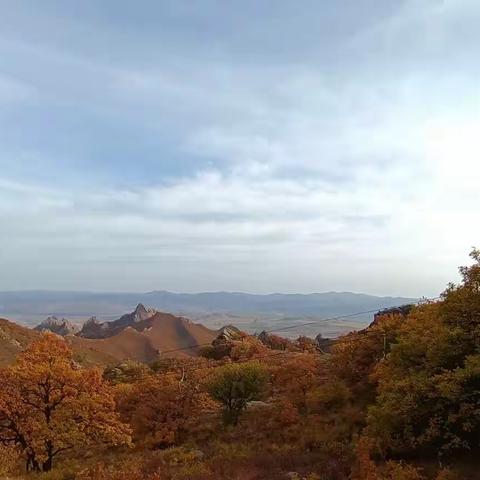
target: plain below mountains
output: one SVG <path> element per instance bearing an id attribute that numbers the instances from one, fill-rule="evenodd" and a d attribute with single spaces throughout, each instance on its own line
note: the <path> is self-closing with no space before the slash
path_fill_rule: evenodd
<path id="1" fill-rule="evenodd" d="M 371 311 L 410 303 L 416 299 L 401 297 L 383 297 L 346 292 L 335 292 L 304 294 L 277 294 L 261 295 L 229 292 L 189 293 L 174 293 L 166 291 L 154 291 L 147 293 L 109 293 L 37 291 L 19 291 L 17 292 L 0 292 L 0 315 L 28 325 L 35 325 L 48 316 L 64 317 L 75 322 L 83 322 L 85 318 L 96 316 L 104 321 L 118 319 L 124 311 L 132 311 L 138 303 L 148 305 L 157 310 L 170 313 L 177 316 L 185 316 L 216 330 L 227 324 L 234 324 L 249 333 L 295 326 L 284 331 L 284 335 L 294 337 L 302 334 L 315 335 L 320 332 L 327 336 L 334 336 L 361 325 L 367 325 L 372 319 Z M 357 315 L 323 324 L 321 328 L 317 326 L 304 326 L 303 324 L 321 319 L 349 315 L 353 313 Z"/>

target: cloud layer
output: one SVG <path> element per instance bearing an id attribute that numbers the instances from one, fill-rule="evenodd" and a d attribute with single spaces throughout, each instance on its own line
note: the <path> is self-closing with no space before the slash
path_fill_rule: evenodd
<path id="1" fill-rule="evenodd" d="M 82 2 L 78 6 L 52 1 L 11 6 L 1 1 L 0 68 L 0 289 L 47 288 L 103 290 L 200 290 L 293 291 L 352 290 L 383 294 L 434 295 L 452 278 L 473 244 L 478 243 L 480 91 L 477 80 L 480 6 L 474 0 L 307 2 L 294 9 L 292 2 L 243 2 L 213 3 L 148 2 L 134 8 L 111 2 Z"/>

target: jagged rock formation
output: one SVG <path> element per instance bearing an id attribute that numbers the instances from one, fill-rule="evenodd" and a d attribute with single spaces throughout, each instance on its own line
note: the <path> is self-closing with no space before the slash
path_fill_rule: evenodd
<path id="1" fill-rule="evenodd" d="M 65 334 L 65 340 L 72 347 L 76 361 L 84 365 L 113 365 L 126 360 L 150 363 L 162 356 L 171 357 L 197 356 L 201 345 L 210 344 L 217 336 L 217 332 L 184 318 L 146 308 L 140 304 L 132 313 L 127 314 L 112 322 L 100 322 L 93 316 L 84 325 L 81 331 L 74 335 L 70 334 L 69 322 L 52 317 L 48 319 L 35 329 L 26 328 L 9 321 L 0 319 L 0 367 L 13 362 L 17 354 L 33 341 L 40 337 L 40 332 L 48 329 L 58 334 Z"/>
<path id="2" fill-rule="evenodd" d="M 98 321 L 95 317 L 91 317 L 83 324 L 82 328 L 78 334 L 78 336 L 88 338 L 102 338 L 105 336 L 106 324 Z"/>
<path id="3" fill-rule="evenodd" d="M 193 323 L 188 319 L 146 308 L 140 303 L 133 312 L 126 314 L 114 321 L 101 323 L 94 316 L 86 322 L 82 329 L 72 341 L 76 344 L 82 344 L 87 348 L 104 352 L 120 360 L 134 360 L 147 363 L 152 362 L 163 354 L 170 356 L 195 356 L 198 352 L 197 345 L 203 345 L 215 339 L 215 332 L 199 324 Z"/>
<path id="4" fill-rule="evenodd" d="M 123 315 L 121 318 L 114 322 L 111 322 L 114 327 L 119 328 L 123 326 L 129 326 L 136 323 L 147 320 L 157 313 L 156 309 L 149 308 L 147 309 L 143 304 L 139 303 L 134 311 L 131 313 Z"/>
<path id="5" fill-rule="evenodd" d="M 243 340 L 248 335 L 232 325 L 228 325 L 217 331 L 210 345 L 205 344 L 201 351 L 201 355 L 208 358 L 219 360 L 230 354 L 230 353 L 236 342 Z"/>
<path id="6" fill-rule="evenodd" d="M 332 339 L 324 337 L 323 337 L 321 333 L 319 333 L 315 338 L 315 342 L 317 350 L 324 353 L 329 351 L 332 344 Z"/>
<path id="7" fill-rule="evenodd" d="M 110 322 L 100 322 L 94 317 L 90 318 L 83 326 L 83 327 L 79 333 L 79 336 L 92 339 L 98 339 L 111 337 L 119 333 L 128 327 L 153 317 L 157 312 L 153 309 L 147 309 L 140 302 L 133 312 L 124 315 L 117 320 Z"/>
<path id="8" fill-rule="evenodd" d="M 79 331 L 79 327 L 65 318 L 60 319 L 55 316 L 49 316 L 46 320 L 42 322 L 34 328 L 34 330 L 42 332 L 48 331 L 62 336 L 73 335 Z"/>
<path id="9" fill-rule="evenodd" d="M 218 342 L 228 342 L 237 340 L 241 340 L 245 335 L 243 332 L 236 327 L 232 325 L 227 326 L 223 327 L 219 330 L 216 338 L 213 343 Z"/>
<path id="10" fill-rule="evenodd" d="M 268 332 L 264 330 L 257 337 L 261 343 L 272 349 L 277 350 L 285 350 L 294 343 L 290 340 L 282 337 Z"/>
<path id="11" fill-rule="evenodd" d="M 269 335 L 264 329 L 257 337 L 259 341 L 266 345 L 268 343 L 269 337 Z"/>

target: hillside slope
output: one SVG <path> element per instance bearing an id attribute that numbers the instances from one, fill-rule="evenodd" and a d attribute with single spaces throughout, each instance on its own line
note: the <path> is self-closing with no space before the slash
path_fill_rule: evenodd
<path id="1" fill-rule="evenodd" d="M 96 339 L 112 337 L 121 332 L 126 328 L 148 319 L 152 317 L 157 312 L 153 309 L 146 309 L 140 302 L 132 313 L 122 315 L 119 319 L 108 322 L 100 322 L 94 317 L 90 318 L 83 326 L 77 336 L 93 339 Z"/>
<path id="2" fill-rule="evenodd" d="M 81 346 L 88 349 L 108 354 L 119 360 L 129 359 L 149 363 L 157 359 L 164 351 L 166 356 L 174 356 L 181 357 L 197 355 L 198 348 L 187 348 L 197 345 L 209 344 L 216 337 L 217 333 L 200 324 L 194 323 L 187 319 L 165 313 L 157 312 L 141 321 L 136 317 L 130 317 L 130 322 L 125 324 L 120 331 L 118 321 L 110 322 L 113 326 L 107 324 L 97 324 L 97 330 L 86 329 L 81 335 L 70 337 L 70 341 L 78 348 Z M 87 338 L 83 335 L 93 331 L 95 338 Z M 107 332 L 118 332 L 107 337 Z M 95 337 L 101 334 L 103 338 Z M 103 328 L 98 327 L 104 325 Z"/>
<path id="3" fill-rule="evenodd" d="M 86 326 L 78 335 L 66 335 L 65 339 L 72 347 L 76 360 L 83 364 L 90 365 L 108 365 L 117 363 L 128 359 L 146 363 L 150 363 L 158 359 L 162 352 L 167 356 L 185 357 L 197 355 L 198 348 L 189 348 L 198 345 L 208 344 L 216 337 L 217 332 L 202 325 L 194 323 L 187 319 L 166 313 L 157 312 L 139 305 L 132 313 L 124 315 L 118 320 L 102 323 L 94 321 L 87 322 Z M 17 354 L 21 351 L 30 343 L 40 337 L 41 332 L 21 326 L 7 320 L 0 320 L 0 367 L 13 362 Z"/>
<path id="4" fill-rule="evenodd" d="M 107 355 L 115 360 L 115 363 L 124 360 L 134 360 L 140 362 L 149 363 L 155 361 L 158 357 L 158 351 L 151 342 L 148 337 L 128 326 L 126 329 L 111 337 L 105 338 L 93 339 L 76 336 L 69 337 L 68 340 L 76 351 L 80 350 L 90 352 L 90 355 Z"/>
<path id="5" fill-rule="evenodd" d="M 186 348 L 197 345 L 203 345 L 211 342 L 217 337 L 217 332 L 206 327 L 200 324 L 194 323 L 187 319 L 169 314 L 158 312 L 155 315 L 143 321 L 134 324 L 132 328 L 143 333 L 160 353 L 172 350 L 179 350 L 176 352 L 166 353 L 166 355 L 173 356 L 196 356 L 198 349 L 194 348 Z"/>
<path id="6" fill-rule="evenodd" d="M 38 331 L 22 326 L 5 319 L 0 319 L 0 367 L 3 367 L 14 362 L 17 355 L 23 350 L 32 342 L 39 339 L 42 333 Z M 117 359 L 102 349 L 90 348 L 90 346 L 73 340 L 77 337 L 69 336 L 65 340 L 72 345 L 75 360 L 84 365 L 107 365 L 116 363 Z"/>
<path id="7" fill-rule="evenodd" d="M 40 337 L 40 333 L 36 331 L 26 328 L 4 319 L 0 319 L 0 368 L 12 363 L 15 359 L 16 355 L 29 345 L 33 341 Z"/>
<path id="8" fill-rule="evenodd" d="M 200 324 L 194 323 L 185 318 L 166 313 L 158 312 L 153 309 L 147 309 L 140 303 L 133 312 L 124 315 L 116 320 L 102 323 L 93 318 L 86 322 L 81 331 L 71 340 L 76 345 L 83 345 L 88 348 L 107 353 L 121 360 L 131 359 L 143 362 L 150 362 L 156 360 L 163 351 L 169 356 L 196 356 L 198 349 L 189 347 L 210 343 L 216 336 L 216 332 Z"/>

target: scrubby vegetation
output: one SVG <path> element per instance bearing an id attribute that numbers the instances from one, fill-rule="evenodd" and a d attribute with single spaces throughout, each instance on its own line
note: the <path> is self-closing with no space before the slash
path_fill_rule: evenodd
<path id="1" fill-rule="evenodd" d="M 256 337 L 240 334 L 216 340 L 198 359 L 160 359 L 150 366 L 129 361 L 101 372 L 76 364 L 65 341 L 48 333 L 18 356 L 15 364 L 0 370 L 0 476 L 11 474 L 46 480 L 183 480 L 233 479 L 386 480 L 447 480 L 474 479 L 480 435 L 480 251 L 472 251 L 473 265 L 461 269 L 462 281 L 457 285 L 449 285 L 439 301 L 427 302 L 408 311 L 382 314 L 366 329 L 330 342 L 322 339 L 321 346 L 304 337 L 292 342 L 266 333 Z"/>

